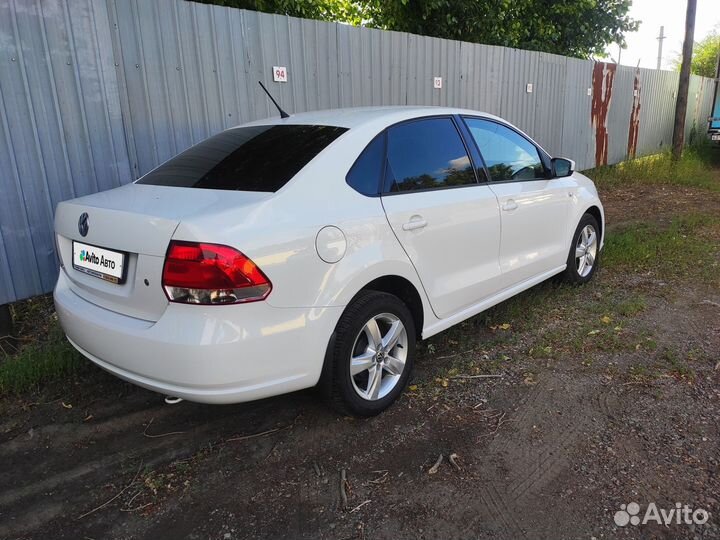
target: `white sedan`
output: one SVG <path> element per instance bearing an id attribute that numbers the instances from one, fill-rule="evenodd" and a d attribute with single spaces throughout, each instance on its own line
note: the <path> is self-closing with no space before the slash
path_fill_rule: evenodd
<path id="1" fill-rule="evenodd" d="M 558 273 L 573 284 L 589 281 L 597 269 L 604 228 L 603 209 L 592 181 L 575 171 L 573 161 L 551 157 L 523 132 L 495 116 L 468 110 L 425 107 L 396 107 L 323 111 L 255 122 L 221 132 L 174 157 L 132 184 L 58 204 L 55 219 L 56 243 L 62 267 L 54 294 L 59 319 L 70 342 L 95 364 L 125 380 L 169 396 L 205 403 L 230 403 L 257 399 L 319 385 L 339 410 L 356 415 L 375 415 L 396 400 L 411 376 L 417 339 L 430 337 Z"/>

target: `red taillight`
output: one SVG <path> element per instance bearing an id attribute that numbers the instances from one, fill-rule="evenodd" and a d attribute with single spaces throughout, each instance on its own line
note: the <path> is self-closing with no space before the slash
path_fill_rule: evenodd
<path id="1" fill-rule="evenodd" d="M 214 244 L 177 241 L 171 241 L 167 253 L 163 270 L 162 285 L 170 301 L 183 303 L 202 304 L 222 304 L 257 301 L 266 298 L 272 287 L 271 282 L 253 262 L 238 250 L 227 246 Z"/>

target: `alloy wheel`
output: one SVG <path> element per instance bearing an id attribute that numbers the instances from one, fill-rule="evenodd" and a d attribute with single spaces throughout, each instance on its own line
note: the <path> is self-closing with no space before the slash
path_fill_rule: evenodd
<path id="1" fill-rule="evenodd" d="M 383 313 L 373 317 L 365 323 L 355 340 L 352 350 L 350 361 L 350 375 L 353 387 L 357 394 L 364 399 L 372 401 L 381 399 L 390 393 L 398 383 L 404 371 L 407 358 L 408 344 L 407 332 L 403 323 L 398 317 L 390 313 Z"/>
<path id="2" fill-rule="evenodd" d="M 575 251 L 576 268 L 579 276 L 586 277 L 591 273 L 597 257 L 597 235 L 595 229 L 592 225 L 588 224 L 582 230 L 579 235 Z"/>

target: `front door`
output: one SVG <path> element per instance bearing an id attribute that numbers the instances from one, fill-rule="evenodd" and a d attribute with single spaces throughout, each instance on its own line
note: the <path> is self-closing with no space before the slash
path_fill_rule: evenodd
<path id="1" fill-rule="evenodd" d="M 566 260 L 569 247 L 567 243 L 567 224 L 573 180 L 569 178 L 550 178 L 537 147 L 529 140 L 513 129 L 494 121 L 476 118 L 465 118 L 466 123 L 484 159 L 491 178 L 490 187 L 498 198 L 502 227 L 500 261 L 504 287 L 509 287 L 560 267 Z"/>

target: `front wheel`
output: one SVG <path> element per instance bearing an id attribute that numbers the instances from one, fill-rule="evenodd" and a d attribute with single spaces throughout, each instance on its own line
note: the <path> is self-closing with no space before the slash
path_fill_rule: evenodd
<path id="1" fill-rule="evenodd" d="M 359 416 L 370 416 L 378 414 L 387 408 L 399 397 L 408 381 L 414 361 L 416 336 L 414 322 L 406 305 L 394 295 L 375 291 L 364 291 L 348 306 L 339 321 L 328 348 L 327 362 L 324 385 L 332 405 L 342 413 Z"/>
<path id="2" fill-rule="evenodd" d="M 596 272 L 599 265 L 599 247 L 600 243 L 599 226 L 596 218 L 592 215 L 586 212 L 581 219 L 575 231 L 568 256 L 566 269 L 562 276 L 566 282 L 574 284 L 583 284 L 590 280 Z"/>

